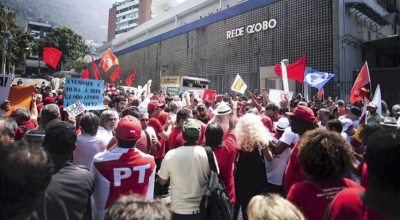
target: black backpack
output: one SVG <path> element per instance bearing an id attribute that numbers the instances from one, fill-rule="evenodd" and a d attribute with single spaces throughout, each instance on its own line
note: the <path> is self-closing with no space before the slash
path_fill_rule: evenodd
<path id="1" fill-rule="evenodd" d="M 218 174 L 214 159 L 214 155 L 212 149 L 209 147 L 205 147 L 209 163 L 210 168 L 209 183 L 207 184 L 207 188 L 204 195 L 201 200 L 200 205 L 200 212 L 204 220 L 230 220 L 230 202 L 226 192 L 225 186 Z"/>

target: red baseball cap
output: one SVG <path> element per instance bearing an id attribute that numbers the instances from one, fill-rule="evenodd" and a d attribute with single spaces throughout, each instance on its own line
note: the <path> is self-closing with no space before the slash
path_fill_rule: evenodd
<path id="1" fill-rule="evenodd" d="M 150 110 L 151 110 L 157 107 L 163 106 L 163 104 L 161 104 L 156 100 L 151 100 L 148 105 L 147 109 Z"/>
<path id="2" fill-rule="evenodd" d="M 43 101 L 43 103 L 44 105 L 51 104 L 55 103 L 55 100 L 54 99 L 50 97 L 46 97 Z"/>
<path id="3" fill-rule="evenodd" d="M 224 97 L 221 95 L 217 95 L 216 98 L 218 99 L 222 99 Z"/>
<path id="4" fill-rule="evenodd" d="M 167 95 L 169 96 L 170 94 L 171 93 L 167 91 L 166 94 Z"/>
<path id="5" fill-rule="evenodd" d="M 291 116 L 295 116 L 309 122 L 314 123 L 315 121 L 315 116 L 313 110 L 308 107 L 300 105 L 298 105 L 294 110 L 293 112 L 287 112 L 286 114 Z"/>
<path id="6" fill-rule="evenodd" d="M 262 98 L 258 96 L 257 98 L 256 96 L 256 100 L 261 100 Z"/>
<path id="7" fill-rule="evenodd" d="M 159 98 L 158 101 L 161 105 L 162 103 L 162 106 L 166 104 L 166 102 L 164 98 Z"/>
<path id="8" fill-rule="evenodd" d="M 131 115 L 127 115 L 120 120 L 115 130 L 116 132 L 116 136 L 120 139 L 124 141 L 133 141 L 137 140 L 141 137 L 142 127 L 139 120 Z"/>

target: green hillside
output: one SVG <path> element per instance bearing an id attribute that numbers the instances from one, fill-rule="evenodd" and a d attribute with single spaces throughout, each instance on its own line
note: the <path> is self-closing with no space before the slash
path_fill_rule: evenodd
<path id="1" fill-rule="evenodd" d="M 41 11 L 42 13 L 42 21 L 47 21 L 57 27 L 68 27 L 72 29 L 77 33 L 83 36 L 84 39 L 91 39 L 98 43 L 101 43 L 107 39 L 108 15 L 108 11 L 116 0 L 1 0 L 2 4 L 14 10 L 18 11 L 17 20 L 18 25 L 25 29 L 27 20 L 33 20 L 38 21 Z"/>

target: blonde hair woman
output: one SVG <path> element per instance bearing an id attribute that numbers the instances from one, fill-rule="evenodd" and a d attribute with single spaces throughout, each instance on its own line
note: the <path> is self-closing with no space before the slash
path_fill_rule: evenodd
<path id="1" fill-rule="evenodd" d="M 263 195 L 254 196 L 249 203 L 247 210 L 249 220 L 278 220 L 276 219 L 283 220 L 305 220 L 303 215 L 293 204 L 276 194 L 270 194 L 265 196 Z"/>
<path id="2" fill-rule="evenodd" d="M 244 219 L 247 219 L 247 206 L 251 198 L 256 195 L 262 194 L 266 189 L 268 185 L 265 166 L 265 158 L 268 161 L 272 161 L 272 155 L 268 148 L 271 143 L 272 137 L 268 130 L 262 122 L 260 116 L 253 114 L 247 114 L 239 120 L 236 129 L 236 133 L 238 150 L 237 161 L 237 167 L 235 183 L 236 185 L 236 197 L 237 199 L 235 205 L 234 218 L 235 220 L 241 207 Z"/>

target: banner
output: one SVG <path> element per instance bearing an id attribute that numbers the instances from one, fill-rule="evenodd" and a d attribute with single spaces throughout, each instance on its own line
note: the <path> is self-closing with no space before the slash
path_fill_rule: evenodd
<path id="1" fill-rule="evenodd" d="M 78 102 L 74 103 L 70 106 L 69 106 L 63 110 L 66 111 L 68 112 L 66 113 L 68 113 L 70 117 L 74 117 L 85 111 L 85 107 L 82 101 L 80 99 Z"/>
<path id="2" fill-rule="evenodd" d="M 79 78 L 67 78 L 65 84 L 64 108 L 65 109 L 72 104 L 81 100 L 85 106 L 85 110 L 103 110 L 103 96 L 104 80 L 77 79 Z"/>
<path id="3" fill-rule="evenodd" d="M 12 81 L 12 75 L 4 74 L 0 74 L 0 102 L 5 102 L 3 101 L 8 100 L 9 92 L 10 92 L 10 88 Z M 0 109 L 0 114 L 6 114 L 5 110 Z"/>
<path id="4" fill-rule="evenodd" d="M 244 94 L 246 89 L 247 89 L 247 85 L 246 84 L 239 75 L 238 73 L 236 77 L 236 78 L 231 88 L 231 90 L 238 92 L 242 94 Z"/>
<path id="5" fill-rule="evenodd" d="M 288 81 L 287 68 L 285 62 L 289 63 L 289 60 L 285 59 L 281 61 L 282 78 L 283 82 L 284 93 L 287 95 L 289 94 L 289 88 Z"/>
<path id="6" fill-rule="evenodd" d="M 269 92 L 269 99 L 270 101 L 275 103 L 275 104 L 279 105 L 280 102 L 285 100 L 285 92 L 282 90 L 270 89 Z M 289 91 L 289 96 L 288 98 L 289 102 L 291 100 L 293 96 L 293 92 Z"/>
<path id="7" fill-rule="evenodd" d="M 31 105 L 32 97 L 36 88 L 36 85 L 32 85 L 28 86 L 15 86 L 10 88 L 8 99 L 9 100 L 11 105 L 10 107 L 10 111 L 8 111 L 6 115 L 9 116 L 13 110 L 17 108 L 18 107 L 24 107 L 29 110 Z"/>
<path id="8" fill-rule="evenodd" d="M 330 79 L 331 79 L 336 75 L 323 72 L 319 72 L 315 70 L 310 69 L 306 71 L 304 75 L 304 82 L 310 86 L 318 89 L 322 89 L 326 83 L 328 83 Z"/>
<path id="9" fill-rule="evenodd" d="M 206 89 L 204 92 L 203 98 L 203 102 L 207 99 L 211 102 L 212 102 L 213 96 L 213 94 L 216 92 L 213 90 Z"/>

